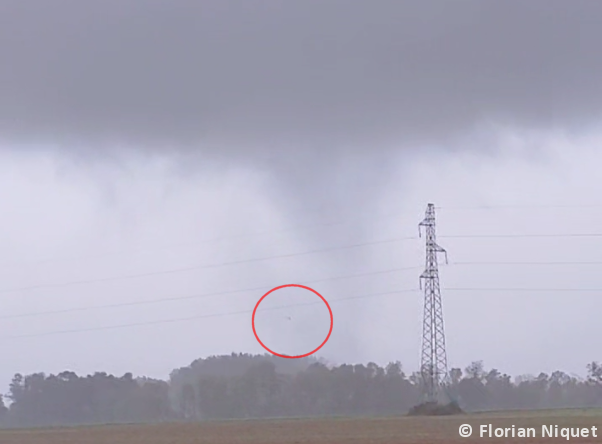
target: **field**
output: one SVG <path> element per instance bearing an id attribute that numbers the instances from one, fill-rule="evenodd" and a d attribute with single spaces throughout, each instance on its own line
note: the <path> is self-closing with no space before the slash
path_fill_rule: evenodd
<path id="1" fill-rule="evenodd" d="M 0 431 L 0 444 L 243 444 L 346 444 L 351 443 L 360 444 L 445 443 L 495 442 L 539 443 L 552 442 L 567 442 L 566 438 L 541 437 L 542 425 L 557 425 L 559 429 L 563 427 L 590 428 L 594 426 L 602 430 L 602 412 L 591 410 L 566 411 L 513 412 L 476 414 L 450 417 L 411 418 L 407 417 L 393 418 L 275 420 L 265 421 L 229 421 L 194 424 L 130 425 L 45 429 L 13 430 Z M 537 438 L 494 438 L 479 437 L 479 425 L 492 424 L 492 428 L 531 427 L 536 428 Z M 469 438 L 460 438 L 459 427 L 463 424 L 470 424 L 473 428 L 473 436 Z M 591 434 L 588 438 L 570 438 L 570 442 L 591 443 L 602 442 L 602 438 L 593 438 Z M 598 429 L 597 436 L 602 435 Z"/>

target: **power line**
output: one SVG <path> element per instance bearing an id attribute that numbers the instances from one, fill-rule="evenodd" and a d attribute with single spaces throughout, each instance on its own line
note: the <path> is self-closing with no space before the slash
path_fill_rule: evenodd
<path id="1" fill-rule="evenodd" d="M 226 236 L 203 240 L 170 244 L 156 247 L 135 249 L 126 252 L 122 251 L 117 251 L 92 255 L 86 255 L 58 258 L 51 258 L 43 260 L 22 263 L 4 264 L 0 264 L 3 268 L 28 265 L 38 265 L 48 263 L 73 261 L 126 255 L 152 251 L 167 250 L 175 248 L 207 244 L 232 240 L 266 236 L 270 236 L 303 230 L 309 228 L 319 228 L 346 225 L 358 219 L 352 221 L 346 219 L 342 221 L 320 223 L 304 224 L 289 228 L 278 230 L 269 230 L 252 233 L 246 233 L 238 235 Z M 507 208 L 593 208 L 602 207 L 602 204 L 597 205 L 510 205 L 472 206 L 448 206 L 436 207 L 436 209 L 453 210 L 491 210 Z M 360 219 L 368 219 L 372 220 L 381 219 L 385 219 L 405 215 L 407 213 L 399 211 L 380 215 L 371 214 L 367 216 L 360 216 Z M 536 237 L 532 235 L 501 235 L 479 235 L 470 237 Z M 543 235 L 546 237 L 571 237 L 575 235 Z M 577 236 L 590 236 L 601 237 L 602 233 L 590 235 L 588 234 Z M 464 235 L 452 237 L 468 237 Z M 441 237 L 449 237 L 451 236 L 438 236 Z"/>
<path id="2" fill-rule="evenodd" d="M 66 287 L 66 286 L 125 280 L 154 276 L 172 274 L 189 271 L 223 267 L 231 265 L 236 265 L 274 259 L 285 258 L 349 249 L 365 246 L 376 245 L 409 240 L 417 239 L 417 237 L 402 237 L 402 238 L 383 240 L 315 250 L 304 252 L 255 258 L 237 261 L 178 268 L 167 270 L 160 270 L 151 272 L 120 276 L 65 282 L 53 284 L 43 284 L 32 286 L 0 290 L 0 294 L 49 288 Z M 508 261 L 490 262 L 466 261 L 450 262 L 449 265 L 478 265 L 482 266 L 493 265 L 602 265 L 602 261 L 561 261 L 555 262 L 537 261 L 527 262 L 523 261 L 517 262 Z M 467 235 L 465 236 L 446 236 L 449 237 L 488 237 Z M 521 235 L 507 235 L 511 237 L 519 236 Z M 570 235 L 556 235 L 559 236 L 572 236 Z M 602 236 L 602 234 L 596 236 Z"/>
<path id="3" fill-rule="evenodd" d="M 183 296 L 159 298 L 150 300 L 136 301 L 90 306 L 78 307 L 56 310 L 44 311 L 0 316 L 0 320 L 4 320 L 80 312 L 104 309 L 149 305 L 175 301 L 201 299 L 216 296 L 266 290 L 273 287 L 268 286 L 260 286 L 251 288 L 196 294 Z M 602 265 L 602 261 L 593 261 L 591 262 L 450 262 L 449 265 L 482 265 L 486 266 L 493 265 L 569 265 Z M 402 267 L 363 273 L 346 275 L 298 282 L 302 284 L 308 284 L 360 277 L 373 276 L 409 270 L 414 270 L 422 267 L 417 266 L 411 267 Z M 498 290 L 494 289 L 487 289 L 447 288 L 444 290 L 455 291 L 531 291 L 523 289 L 510 289 L 506 288 Z M 567 289 L 561 291 L 583 291 L 578 289 Z M 551 289 L 536 289 L 533 291 L 547 291 Z M 592 291 L 599 291 L 596 288 Z"/>
<path id="4" fill-rule="evenodd" d="M 32 286 L 0 290 L 0 293 L 7 293 L 48 288 L 64 287 L 73 285 L 77 285 L 133 279 L 137 278 L 177 273 L 195 270 L 217 268 L 233 265 L 237 265 L 276 259 L 281 259 L 343 250 L 375 245 L 392 243 L 407 240 L 415 239 L 415 237 L 403 237 L 391 239 L 381 240 L 327 248 L 313 250 L 297 253 L 293 253 L 256 258 L 213 264 L 209 264 L 165 270 L 136 274 L 110 277 L 66 282 L 53 284 L 44 284 Z"/>
<path id="5" fill-rule="evenodd" d="M 342 221 L 323 223 L 319 223 L 300 225 L 295 227 L 278 230 L 268 230 L 259 232 L 228 236 L 223 236 L 211 239 L 188 242 L 177 243 L 149 248 L 142 248 L 128 251 L 130 252 L 117 251 L 92 255 L 87 255 L 48 259 L 17 264 L 0 264 L 1 267 L 10 267 L 28 265 L 37 265 L 56 262 L 66 262 L 79 260 L 118 256 L 122 256 L 126 254 L 134 254 L 142 252 L 165 250 L 182 247 L 195 246 L 226 241 L 256 237 L 269 236 L 302 230 L 306 228 L 319 228 L 351 224 L 352 221 L 348 218 Z M 404 213 L 398 212 L 381 215 L 364 215 L 360 218 L 374 220 L 379 218 L 386 219 L 402 215 Z"/>
<path id="6" fill-rule="evenodd" d="M 149 248 L 136 249 L 128 252 L 112 252 L 93 255 L 87 255 L 58 258 L 53 258 L 42 260 L 22 263 L 4 264 L 0 264 L 2 268 L 30 265 L 38 265 L 48 263 L 63 262 L 117 256 L 132 254 L 143 252 L 165 250 L 181 247 L 191 246 L 253 237 L 270 236 L 284 233 L 297 231 L 304 228 L 317 228 L 350 224 L 349 219 L 341 221 L 326 223 L 309 224 L 280 230 L 269 230 L 261 232 L 243 234 L 190 242 L 177 243 Z M 602 233 L 580 233 L 570 234 L 494 234 L 472 235 L 439 235 L 440 238 L 510 238 L 514 237 L 518 238 L 543 237 L 602 237 Z M 508 208 L 524 208 L 521 206 L 510 206 L 472 207 L 435 207 L 441 209 L 485 209 Z M 373 220 L 380 218 L 384 219 L 403 215 L 406 213 L 398 212 L 378 216 L 370 215 L 369 218 Z M 582 206 L 574 206 L 567 205 L 563 206 L 539 206 L 543 208 L 551 207 L 566 208 L 579 208 Z M 408 237 L 407 240 L 414 240 L 419 239 L 416 237 Z M 532 206 L 523 206 L 529 209 Z M 598 205 L 590 205 L 593 207 L 598 207 Z"/>
<path id="7" fill-rule="evenodd" d="M 209 297 L 240 293 L 260 291 L 265 291 L 274 287 L 272 286 L 262 286 L 260 287 L 250 288 L 217 292 L 205 293 L 176 297 L 161 298 L 142 301 L 136 301 L 102 305 L 83 307 L 79 307 L 57 310 L 34 312 L 20 314 L 0 316 L 0 320 L 4 320 L 21 318 L 42 316 L 58 314 L 63 314 L 101 309 L 118 308 L 132 306 L 148 305 L 158 303 L 186 300 L 200 299 Z M 405 267 L 362 273 L 360 273 L 299 282 L 302 284 L 309 284 L 361 277 L 395 273 L 402 271 L 418 269 L 422 267 L 413 266 L 415 267 Z"/>
<path id="8" fill-rule="evenodd" d="M 66 330 L 61 330 L 41 333 L 0 337 L 0 340 L 5 340 L 25 338 L 40 337 L 63 334 L 79 333 L 146 326 L 183 322 L 207 318 L 222 317 L 244 314 L 250 314 L 253 310 L 243 310 L 192 316 L 188 317 L 141 322 L 89 328 Z M 444 287 L 442 291 L 483 292 L 602 292 L 602 288 L 503 288 L 474 288 Z M 382 296 L 409 293 L 419 293 L 419 289 L 408 289 L 401 290 L 373 293 L 363 295 L 340 298 L 329 301 L 329 304 L 351 300 L 356 300 Z M 262 310 L 276 310 L 300 306 L 322 304 L 322 301 L 294 304 L 265 308 Z"/>
<path id="9" fill-rule="evenodd" d="M 602 237 L 602 233 L 568 233 L 546 234 L 536 234 L 532 233 L 530 234 L 471 234 L 449 235 L 443 235 L 437 236 L 443 238 L 559 238 L 566 237 L 564 238 L 577 237 Z"/>
<path id="10" fill-rule="evenodd" d="M 439 206 L 435 209 L 452 210 L 486 210 L 509 209 L 532 209 L 537 208 L 546 209 L 585 208 L 602 208 L 602 203 L 600 204 L 529 204 L 487 205 L 465 206 Z"/>
<path id="11" fill-rule="evenodd" d="M 49 336 L 53 335 L 100 331 L 127 328 L 156 325 L 191 321 L 201 319 L 231 316 L 245 314 L 251 314 L 254 309 L 243 310 L 226 312 L 170 319 L 123 324 L 109 326 L 86 328 L 81 329 L 61 330 L 41 333 L 0 337 L 0 340 L 5 340 Z M 415 289 L 410 289 L 406 290 L 400 290 L 367 294 L 336 299 L 329 301 L 329 304 L 345 301 L 363 299 L 382 296 L 415 292 L 419 291 Z M 313 302 L 283 305 L 276 307 L 270 307 L 262 309 L 262 311 L 268 311 L 284 309 L 300 306 L 314 305 L 323 304 L 322 300 Z"/>
<path id="12" fill-rule="evenodd" d="M 550 266 L 560 265 L 564 266 L 569 265 L 602 265 L 602 261 L 521 261 L 515 261 L 517 262 L 509 261 L 480 262 L 468 261 L 461 262 L 451 262 L 450 265 L 474 265 L 489 266 L 491 265 L 495 266 L 514 265 L 527 266 L 552 265 Z"/>
<path id="13" fill-rule="evenodd" d="M 447 287 L 442 290 L 449 291 L 458 291 L 469 292 L 473 291 L 478 292 L 602 292 L 602 288 L 533 288 L 514 288 L 510 287 L 506 288 L 501 287 L 497 288 L 473 288 Z"/>

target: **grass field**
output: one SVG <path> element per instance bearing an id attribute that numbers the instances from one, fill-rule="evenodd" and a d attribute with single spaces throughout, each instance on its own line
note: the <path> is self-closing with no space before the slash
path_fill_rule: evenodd
<path id="1" fill-rule="evenodd" d="M 129 425 L 47 429 L 13 430 L 0 431 L 0 444 L 7 444 L 240 444 L 304 444 L 308 443 L 325 444 L 388 444 L 445 442 L 452 443 L 489 442 L 522 443 L 567 442 L 566 438 L 541 437 L 542 425 L 585 428 L 598 427 L 597 437 L 579 438 L 570 438 L 569 442 L 590 443 L 602 442 L 602 411 L 586 410 L 557 411 L 538 411 L 485 413 L 450 417 L 411 418 L 407 417 L 393 418 L 275 420 L 265 421 L 227 421 L 196 424 Z M 531 427 L 536 429 L 536 438 L 496 438 L 478 437 L 481 424 L 492 424 L 492 428 Z M 473 436 L 469 438 L 459 436 L 459 427 L 463 424 L 470 424 L 473 428 Z"/>

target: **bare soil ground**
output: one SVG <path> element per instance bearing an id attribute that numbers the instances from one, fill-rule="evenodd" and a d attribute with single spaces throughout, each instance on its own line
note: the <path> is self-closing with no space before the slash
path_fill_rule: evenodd
<path id="1" fill-rule="evenodd" d="M 567 442 L 566 438 L 541 437 L 541 428 L 543 424 L 561 427 L 598 428 L 597 437 L 579 438 L 570 438 L 569 442 L 590 443 L 602 443 L 602 411 L 549 411 L 545 412 L 511 412 L 465 415 L 454 417 L 414 417 L 386 418 L 247 421 L 227 421 L 196 424 L 129 425 L 47 429 L 11 430 L 0 431 L 0 444 L 305 444 L 391 444 L 434 443 L 469 443 L 477 442 L 528 443 Z M 479 436 L 479 426 L 491 423 L 493 428 L 516 427 L 534 427 L 537 433 L 537 438 L 488 438 Z M 462 438 L 458 432 L 461 424 L 470 424 L 473 428 L 473 435 L 469 438 Z"/>

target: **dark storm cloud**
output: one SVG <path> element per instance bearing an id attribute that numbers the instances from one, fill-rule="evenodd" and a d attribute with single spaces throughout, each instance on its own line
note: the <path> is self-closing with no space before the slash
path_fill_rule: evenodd
<path id="1" fill-rule="evenodd" d="M 271 152 L 337 141 L 375 147 L 386 142 L 434 141 L 489 122 L 537 127 L 587 123 L 602 112 L 602 25 L 602 3 L 593 1 L 499 1 L 301 0 L 297 1 L 197 0 L 5 0 L 0 3 L 0 133 L 5 137 L 36 141 L 118 141 L 149 145 L 169 145 L 203 141 L 223 147 L 260 145 Z"/>

